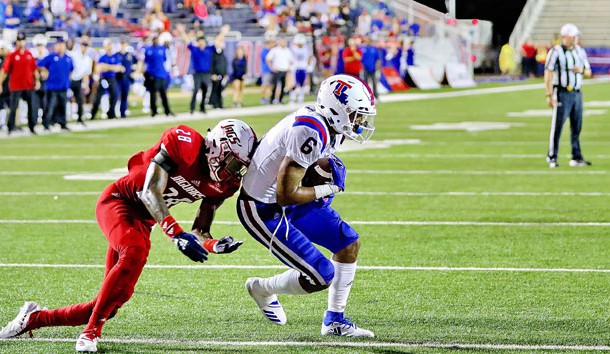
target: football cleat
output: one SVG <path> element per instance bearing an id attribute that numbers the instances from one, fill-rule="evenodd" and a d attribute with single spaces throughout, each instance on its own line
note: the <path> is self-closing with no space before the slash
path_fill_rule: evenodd
<path id="1" fill-rule="evenodd" d="M 0 332 L 0 339 L 5 339 L 14 337 L 22 334 L 25 330 L 29 321 L 30 315 L 34 312 L 42 310 L 36 302 L 25 302 L 21 308 L 17 316 L 3 328 Z"/>
<path id="2" fill-rule="evenodd" d="M 547 158 L 546 159 L 549 166 L 549 168 L 555 168 L 559 166 L 556 159 L 555 158 L 551 158 L 547 156 Z"/>
<path id="3" fill-rule="evenodd" d="M 277 296 L 274 294 L 269 295 L 264 293 L 264 292 L 258 285 L 260 278 L 248 278 L 245 284 L 245 286 L 248 292 L 260 309 L 265 318 L 277 325 L 283 325 L 287 323 L 287 318 L 282 306 L 279 302 Z"/>
<path id="4" fill-rule="evenodd" d="M 77 352 L 97 352 L 97 347 L 98 337 L 94 334 L 82 333 L 77 340 L 75 348 Z"/>
<path id="5" fill-rule="evenodd" d="M 350 318 L 344 318 L 342 313 L 329 313 L 327 310 L 325 318 L 322 324 L 321 331 L 322 335 L 336 336 L 355 337 L 365 337 L 374 338 L 374 332 L 364 329 L 360 328 L 350 321 Z"/>
<path id="6" fill-rule="evenodd" d="M 570 159 L 569 166 L 572 167 L 583 167 L 592 165 L 593 164 L 589 161 L 582 159 L 572 159 L 571 161 Z"/>

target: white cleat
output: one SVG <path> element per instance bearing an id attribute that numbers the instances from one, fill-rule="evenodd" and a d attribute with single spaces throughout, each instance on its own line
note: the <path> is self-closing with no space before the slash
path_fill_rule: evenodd
<path id="1" fill-rule="evenodd" d="M 14 337 L 20 335 L 25 329 L 29 321 L 30 315 L 34 312 L 41 310 L 39 306 L 36 302 L 25 302 L 21 308 L 17 316 L 3 328 L 0 332 L 0 339 L 5 339 Z"/>
<path id="2" fill-rule="evenodd" d="M 98 337 L 94 335 L 91 335 L 83 333 L 79 337 L 76 343 L 76 344 L 75 348 L 77 352 L 97 352 L 97 349 Z"/>
<path id="3" fill-rule="evenodd" d="M 373 338 L 375 334 L 371 331 L 357 327 L 354 323 L 350 322 L 350 318 L 342 318 L 331 322 L 327 325 L 324 321 L 321 328 L 321 334 L 327 336 L 363 337 Z"/>
<path id="4" fill-rule="evenodd" d="M 261 278 L 248 278 L 245 284 L 245 286 L 248 292 L 260 309 L 265 318 L 277 325 L 283 325 L 287 323 L 287 318 L 282 306 L 279 302 L 277 296 L 274 294 L 269 295 L 264 293 L 264 292 L 258 285 L 258 283 Z"/>

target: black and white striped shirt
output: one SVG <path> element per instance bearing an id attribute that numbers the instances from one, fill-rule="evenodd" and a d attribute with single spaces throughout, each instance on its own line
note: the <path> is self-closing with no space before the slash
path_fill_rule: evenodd
<path id="1" fill-rule="evenodd" d="M 585 51 L 580 46 L 576 45 L 571 49 L 568 49 L 561 45 L 557 45 L 550 50 L 547 56 L 545 67 L 548 70 L 553 71 L 553 85 L 562 88 L 570 90 L 580 90 L 582 85 L 583 79 L 582 73 L 574 73 L 571 69 L 575 66 L 586 69 L 591 69 Z"/>

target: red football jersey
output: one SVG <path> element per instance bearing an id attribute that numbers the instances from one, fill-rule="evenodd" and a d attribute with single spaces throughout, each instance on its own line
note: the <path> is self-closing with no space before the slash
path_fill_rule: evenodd
<path id="1" fill-rule="evenodd" d="M 137 153 L 131 157 L 128 163 L 129 173 L 115 182 L 122 198 L 126 200 L 150 217 L 148 212 L 139 197 L 144 185 L 147 169 L 152 160 L 163 146 L 176 167 L 169 175 L 168 183 L 163 195 L 168 207 L 184 202 L 191 203 L 204 198 L 212 198 L 225 199 L 230 197 L 240 188 L 240 181 L 236 179 L 220 182 L 213 181 L 209 174 L 209 168 L 205 154 L 205 139 L 201 134 L 191 127 L 181 125 L 165 131 L 160 139 L 152 148 Z"/>

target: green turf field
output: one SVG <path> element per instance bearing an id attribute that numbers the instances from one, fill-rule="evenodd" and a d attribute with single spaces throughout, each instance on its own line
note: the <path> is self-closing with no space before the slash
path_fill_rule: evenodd
<path id="1" fill-rule="evenodd" d="M 211 257 L 204 267 L 180 268 L 194 265 L 158 230 L 153 231 L 149 265 L 164 266 L 145 269 L 133 297 L 107 325 L 99 349 L 107 353 L 225 352 L 230 353 L 320 352 L 324 353 L 471 352 L 565 352 L 610 350 L 610 215 L 607 211 L 610 198 L 608 166 L 610 159 L 610 83 L 587 85 L 584 98 L 597 114 L 586 116 L 581 138 L 584 155 L 594 163 L 588 168 L 568 168 L 570 146 L 567 124 L 560 152 L 560 167 L 551 171 L 545 163 L 550 115 L 510 117 L 506 113 L 545 109 L 544 89 L 380 104 L 372 149 L 339 153 L 348 167 L 347 192 L 335 198 L 334 206 L 361 233 L 360 267 L 346 312 L 359 326 L 375 331 L 376 337 L 368 342 L 319 336 L 322 314 L 326 307 L 326 292 L 300 297 L 281 297 L 289 322 L 281 328 L 267 323 L 242 286 L 250 276 L 270 276 L 281 271 L 279 262 L 247 234 L 237 222 L 234 199 L 227 201 L 218 213 L 213 235 L 230 234 L 246 242 L 237 254 Z M 154 144 L 168 124 L 140 127 L 0 140 L 0 327 L 13 318 L 25 300 L 34 300 L 50 308 L 91 300 L 100 288 L 107 243 L 93 220 L 96 196 L 110 181 L 64 180 L 64 175 L 78 173 L 105 173 L 125 166 L 129 155 Z M 0 341 L 0 353 L 44 353 L 71 352 L 82 327 L 44 328 L 33 333 L 38 340 Z M 282 115 L 245 117 L 261 137 Z M 412 126 L 469 122 L 470 130 L 415 130 Z M 197 205 L 178 205 L 171 210 L 178 220 L 192 220 Z M 203 131 L 216 121 L 204 120 L 189 124 Z M 491 130 L 478 130 L 482 123 L 508 123 Z"/>

